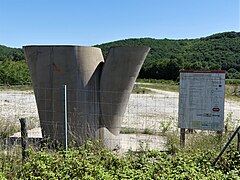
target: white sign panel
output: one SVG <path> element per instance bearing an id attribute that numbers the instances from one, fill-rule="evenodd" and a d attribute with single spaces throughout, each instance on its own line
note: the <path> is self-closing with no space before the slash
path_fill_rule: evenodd
<path id="1" fill-rule="evenodd" d="M 180 84 L 179 101 L 178 124 L 178 128 L 198 129 L 203 130 L 222 130 L 224 125 L 224 109 L 225 87 L 225 71 L 180 71 Z"/>

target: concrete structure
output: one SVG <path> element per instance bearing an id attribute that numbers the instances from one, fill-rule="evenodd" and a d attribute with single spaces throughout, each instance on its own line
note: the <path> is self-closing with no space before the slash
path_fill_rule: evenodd
<path id="1" fill-rule="evenodd" d="M 43 135 L 64 143 L 64 96 L 63 85 L 67 85 L 68 91 L 68 135 L 70 139 L 80 143 L 84 142 L 88 138 L 95 138 L 99 128 L 107 128 L 113 135 L 118 135 L 121 127 L 121 118 L 123 117 L 131 90 L 146 56 L 149 50 L 149 47 L 117 47 L 111 48 L 105 64 L 102 54 L 101 49 L 93 47 L 73 46 L 23 46 L 24 51 L 30 71 L 34 89 Z"/>
<path id="2" fill-rule="evenodd" d="M 101 120 L 100 124 L 104 127 L 106 127 L 109 131 L 115 135 L 118 135 L 120 131 L 122 119 L 128 103 L 129 97 L 133 88 L 136 79 L 140 70 L 149 50 L 149 47 L 114 47 L 110 49 L 108 56 L 104 65 L 101 77 L 100 86 L 100 92 Z"/>

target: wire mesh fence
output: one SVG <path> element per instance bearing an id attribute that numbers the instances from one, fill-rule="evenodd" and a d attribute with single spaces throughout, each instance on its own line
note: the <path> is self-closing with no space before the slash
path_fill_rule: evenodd
<path id="1" fill-rule="evenodd" d="M 180 131 L 178 127 L 178 92 L 169 92 L 158 90 L 149 94 L 126 94 L 130 97 L 128 103 L 124 105 L 126 109 L 124 114 L 116 114 L 121 120 L 121 127 L 113 127 L 120 129 L 120 135 L 106 136 L 111 143 L 120 144 L 122 151 L 126 151 L 129 149 L 136 149 L 140 147 L 146 146 L 152 149 L 167 150 L 169 142 L 168 135 L 179 137 Z M 39 139 L 46 135 L 44 131 L 50 132 L 56 137 L 64 137 L 64 92 L 62 87 L 57 89 L 48 88 L 35 90 L 35 95 L 33 90 L 0 90 L 0 101 L 1 139 L 0 144 L 2 149 L 8 147 L 13 144 L 18 144 L 20 133 L 20 127 L 19 118 L 26 118 L 28 126 L 28 137 L 31 139 Z M 101 123 L 101 108 L 99 102 L 101 96 L 101 92 L 91 91 L 81 91 L 72 89 L 68 89 L 68 129 L 68 134 L 76 139 L 82 139 L 83 134 L 87 136 L 94 133 L 94 138 L 98 137 L 95 132 L 99 133 L 99 129 L 105 125 Z M 240 102 L 236 101 L 227 100 L 225 102 L 225 120 L 224 131 L 234 131 L 240 124 Z M 194 145 L 195 140 L 207 135 L 221 146 L 223 145 L 215 131 L 202 131 L 198 130 L 196 131 L 190 131 L 187 135 L 188 142 L 187 145 Z M 107 92 L 111 100 L 108 104 L 108 109 L 116 106 L 119 102 L 110 97 L 117 92 Z M 36 100 L 43 104 L 37 108 Z M 33 144 L 38 142 L 31 140 Z M 82 119 L 78 121 L 73 119 Z M 212 144 L 214 147 L 216 144 Z"/>

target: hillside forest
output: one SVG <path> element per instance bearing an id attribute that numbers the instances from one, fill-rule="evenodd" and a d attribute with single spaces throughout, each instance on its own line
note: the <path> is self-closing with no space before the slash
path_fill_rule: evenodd
<path id="1" fill-rule="evenodd" d="M 215 34 L 205 37 L 194 39 L 182 39 L 178 40 L 166 39 L 141 38 L 127 39 L 96 45 L 94 46 L 101 48 L 104 56 L 106 57 L 110 47 L 117 46 L 147 46 L 152 47 L 139 74 L 139 78 L 152 79 L 161 79 L 178 81 L 179 75 L 179 70 L 185 69 L 186 70 L 227 70 L 227 79 L 240 79 L 240 32 L 225 32 Z M 0 45 L 0 85 L 27 84 L 31 82 L 23 51 L 21 48 L 12 48 Z"/>

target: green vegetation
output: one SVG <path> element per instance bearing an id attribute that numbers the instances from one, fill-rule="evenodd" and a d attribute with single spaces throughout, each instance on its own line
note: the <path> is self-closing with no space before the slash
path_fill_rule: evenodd
<path id="1" fill-rule="evenodd" d="M 154 79 L 137 79 L 137 82 L 140 83 L 156 83 L 161 84 L 174 85 L 178 85 L 179 83 L 175 81 L 170 80 L 158 79 L 160 80 Z"/>
<path id="2" fill-rule="evenodd" d="M 170 80 L 163 80 L 145 79 L 138 79 L 137 81 L 139 84 L 138 88 L 147 88 L 161 90 L 169 91 L 174 92 L 179 92 L 179 82 Z M 240 80 L 232 79 L 228 79 L 226 80 L 225 93 L 225 98 L 230 100 L 239 101 L 240 99 Z M 150 91 L 154 92 L 153 90 Z M 146 93 L 148 93 L 147 90 Z"/>
<path id="3" fill-rule="evenodd" d="M 140 88 L 144 88 L 152 91 L 152 92 L 154 91 L 150 89 L 153 89 L 162 90 L 174 92 L 178 92 L 179 90 L 179 83 L 175 81 L 169 80 L 164 80 L 148 79 L 137 79 L 138 87 Z"/>
<path id="4" fill-rule="evenodd" d="M 141 148 L 136 151 L 130 151 L 122 155 L 105 149 L 100 142 L 95 142 L 89 141 L 83 146 L 76 148 L 72 148 L 67 151 L 55 151 L 47 149 L 43 149 L 38 151 L 32 149 L 28 151 L 29 155 L 23 166 L 19 155 L 20 152 L 18 148 L 13 154 L 0 154 L 1 158 L 0 160 L 1 170 L 0 175 L 1 179 L 101 179 L 105 180 L 112 179 L 175 179 L 237 179 L 240 175 L 240 153 L 232 150 L 228 150 L 216 166 L 213 165 L 213 161 L 217 156 L 219 152 L 216 148 L 211 148 L 204 150 L 199 149 L 192 146 L 185 149 L 178 149 L 173 155 L 172 152 L 163 152 Z"/>
<path id="5" fill-rule="evenodd" d="M 141 86 L 145 88 L 148 88 L 161 90 L 174 92 L 178 92 L 179 90 L 179 86 L 177 85 L 166 84 L 164 83 L 165 84 L 159 83 L 155 83 L 157 84 L 142 84 Z"/>
<path id="6" fill-rule="evenodd" d="M 136 128 L 122 127 L 120 133 L 123 134 L 134 134 L 141 133 L 140 130 L 136 129 Z"/>
<path id="7" fill-rule="evenodd" d="M 25 85 L 30 83 L 31 81 L 28 68 L 25 61 L 13 61 L 8 59 L 4 59 L 6 60 L 0 61 L 0 85 Z"/>
<path id="8" fill-rule="evenodd" d="M 31 149 L 28 152 L 29 156 L 23 166 L 20 154 L 22 150 L 17 146 L 13 150 L 6 153 L 4 150 L 0 151 L 0 179 L 238 179 L 240 176 L 240 153 L 236 151 L 236 142 L 233 143 L 216 166 L 212 165 L 219 152 L 219 144 L 223 145 L 229 137 L 231 129 L 232 114 L 229 114 L 225 122 L 225 131 L 221 141 L 218 135 L 214 134 L 188 134 L 186 140 L 187 146 L 182 149 L 179 145 L 179 137 L 175 134 L 169 134 L 170 123 L 162 123 L 159 129 L 159 134 L 167 137 L 168 141 L 168 152 L 163 152 L 141 148 L 136 151 L 130 151 L 121 155 L 112 151 L 106 150 L 100 142 L 94 142 L 90 141 L 80 147 L 70 149 L 66 152 L 62 150 L 57 151 L 44 148 L 39 150 Z M 123 40 L 104 44 L 96 46 L 102 48 L 105 58 L 108 51 L 111 46 L 131 46 L 142 45 L 151 47 L 150 52 L 139 74 L 141 86 L 134 89 L 134 93 L 151 93 L 148 88 L 159 89 L 178 92 L 178 78 L 180 69 L 206 70 L 218 69 L 227 70 L 226 93 L 226 97 L 236 99 L 240 97 L 240 32 L 227 32 L 212 35 L 208 37 L 197 39 L 172 40 L 166 39 L 161 40 L 148 38 L 132 39 Z M 14 87 L 19 90 L 19 86 L 10 86 L 13 85 L 28 85 L 23 87 L 29 89 L 30 78 L 28 69 L 21 49 L 0 46 L 0 79 L 1 89 Z M 1 126 L 0 133 L 1 138 L 5 138 L 14 132 L 19 131 L 19 126 L 7 123 Z M 120 133 L 141 133 L 150 134 L 157 133 L 148 128 L 141 131 L 133 128 L 124 128 Z M 30 127 L 40 126 L 35 124 L 34 118 Z"/>
<path id="9" fill-rule="evenodd" d="M 0 134 L 0 138 L 3 139 L 8 137 L 14 134 L 15 133 L 20 131 L 20 125 L 13 122 L 10 122 L 3 119 L 1 119 Z"/>
<path id="10" fill-rule="evenodd" d="M 138 78 L 153 79 L 178 80 L 179 76 L 179 70 L 182 69 L 205 70 L 227 70 L 227 79 L 240 79 L 240 32 L 224 32 L 197 39 L 184 39 L 180 40 L 160 39 L 144 38 L 123 40 L 97 45 L 95 46 L 101 48 L 105 57 L 106 57 L 110 47 L 115 46 L 149 46 L 151 49 L 141 70 Z M 11 48 L 4 46 L 0 46 L 0 84 L 7 84 L 12 85 L 21 84 L 25 84 L 30 82 L 29 72 L 27 67 L 22 49 L 16 48 Z"/>
<path id="11" fill-rule="evenodd" d="M 4 85 L 0 86 L 0 91 L 3 90 L 11 90 L 26 91 L 28 90 L 32 91 L 33 89 L 32 85 L 30 84 L 28 85 Z"/>
<path id="12" fill-rule="evenodd" d="M 240 32 L 225 32 L 198 39 L 184 39 L 180 40 L 158 39 L 147 38 L 133 39 L 129 39 L 112 42 L 96 46 L 99 47 L 103 50 L 104 56 L 106 57 L 109 48 L 113 46 L 147 46 L 152 47 L 143 66 L 139 74 L 139 78 L 156 79 L 177 80 L 179 75 L 179 70 L 182 69 L 205 70 L 218 70 L 220 69 L 228 71 L 227 78 L 231 79 L 236 78 L 240 78 Z"/>
<path id="13" fill-rule="evenodd" d="M 4 46 L 0 45 L 0 61 L 2 61 L 6 59 L 8 59 L 14 61 L 20 61 L 24 60 L 24 57 L 23 50 L 19 48 L 11 48 Z"/>
<path id="14" fill-rule="evenodd" d="M 143 87 L 134 87 L 132 93 L 137 94 L 148 94 L 155 93 L 150 90 Z"/>
<path id="15" fill-rule="evenodd" d="M 0 44 L 0 85 L 19 85 L 30 84 L 28 83 L 32 81 L 31 80 L 29 75 L 29 71 L 24 57 L 23 50 L 18 48 L 10 48 L 5 46 L 1 46 Z"/>
<path id="16" fill-rule="evenodd" d="M 11 121 L 8 119 L 1 118 L 0 121 L 0 139 L 3 139 L 8 137 L 12 135 L 17 132 L 19 132 L 21 131 L 20 126 L 20 124 L 15 121 Z M 27 129 L 30 130 L 34 128 L 40 127 L 40 124 L 38 119 L 34 117 L 28 117 L 27 120 Z"/>
<path id="17" fill-rule="evenodd" d="M 237 79 L 227 79 L 226 82 L 225 92 L 225 96 L 227 99 L 236 100 L 236 101 L 240 100 L 240 81 Z"/>

